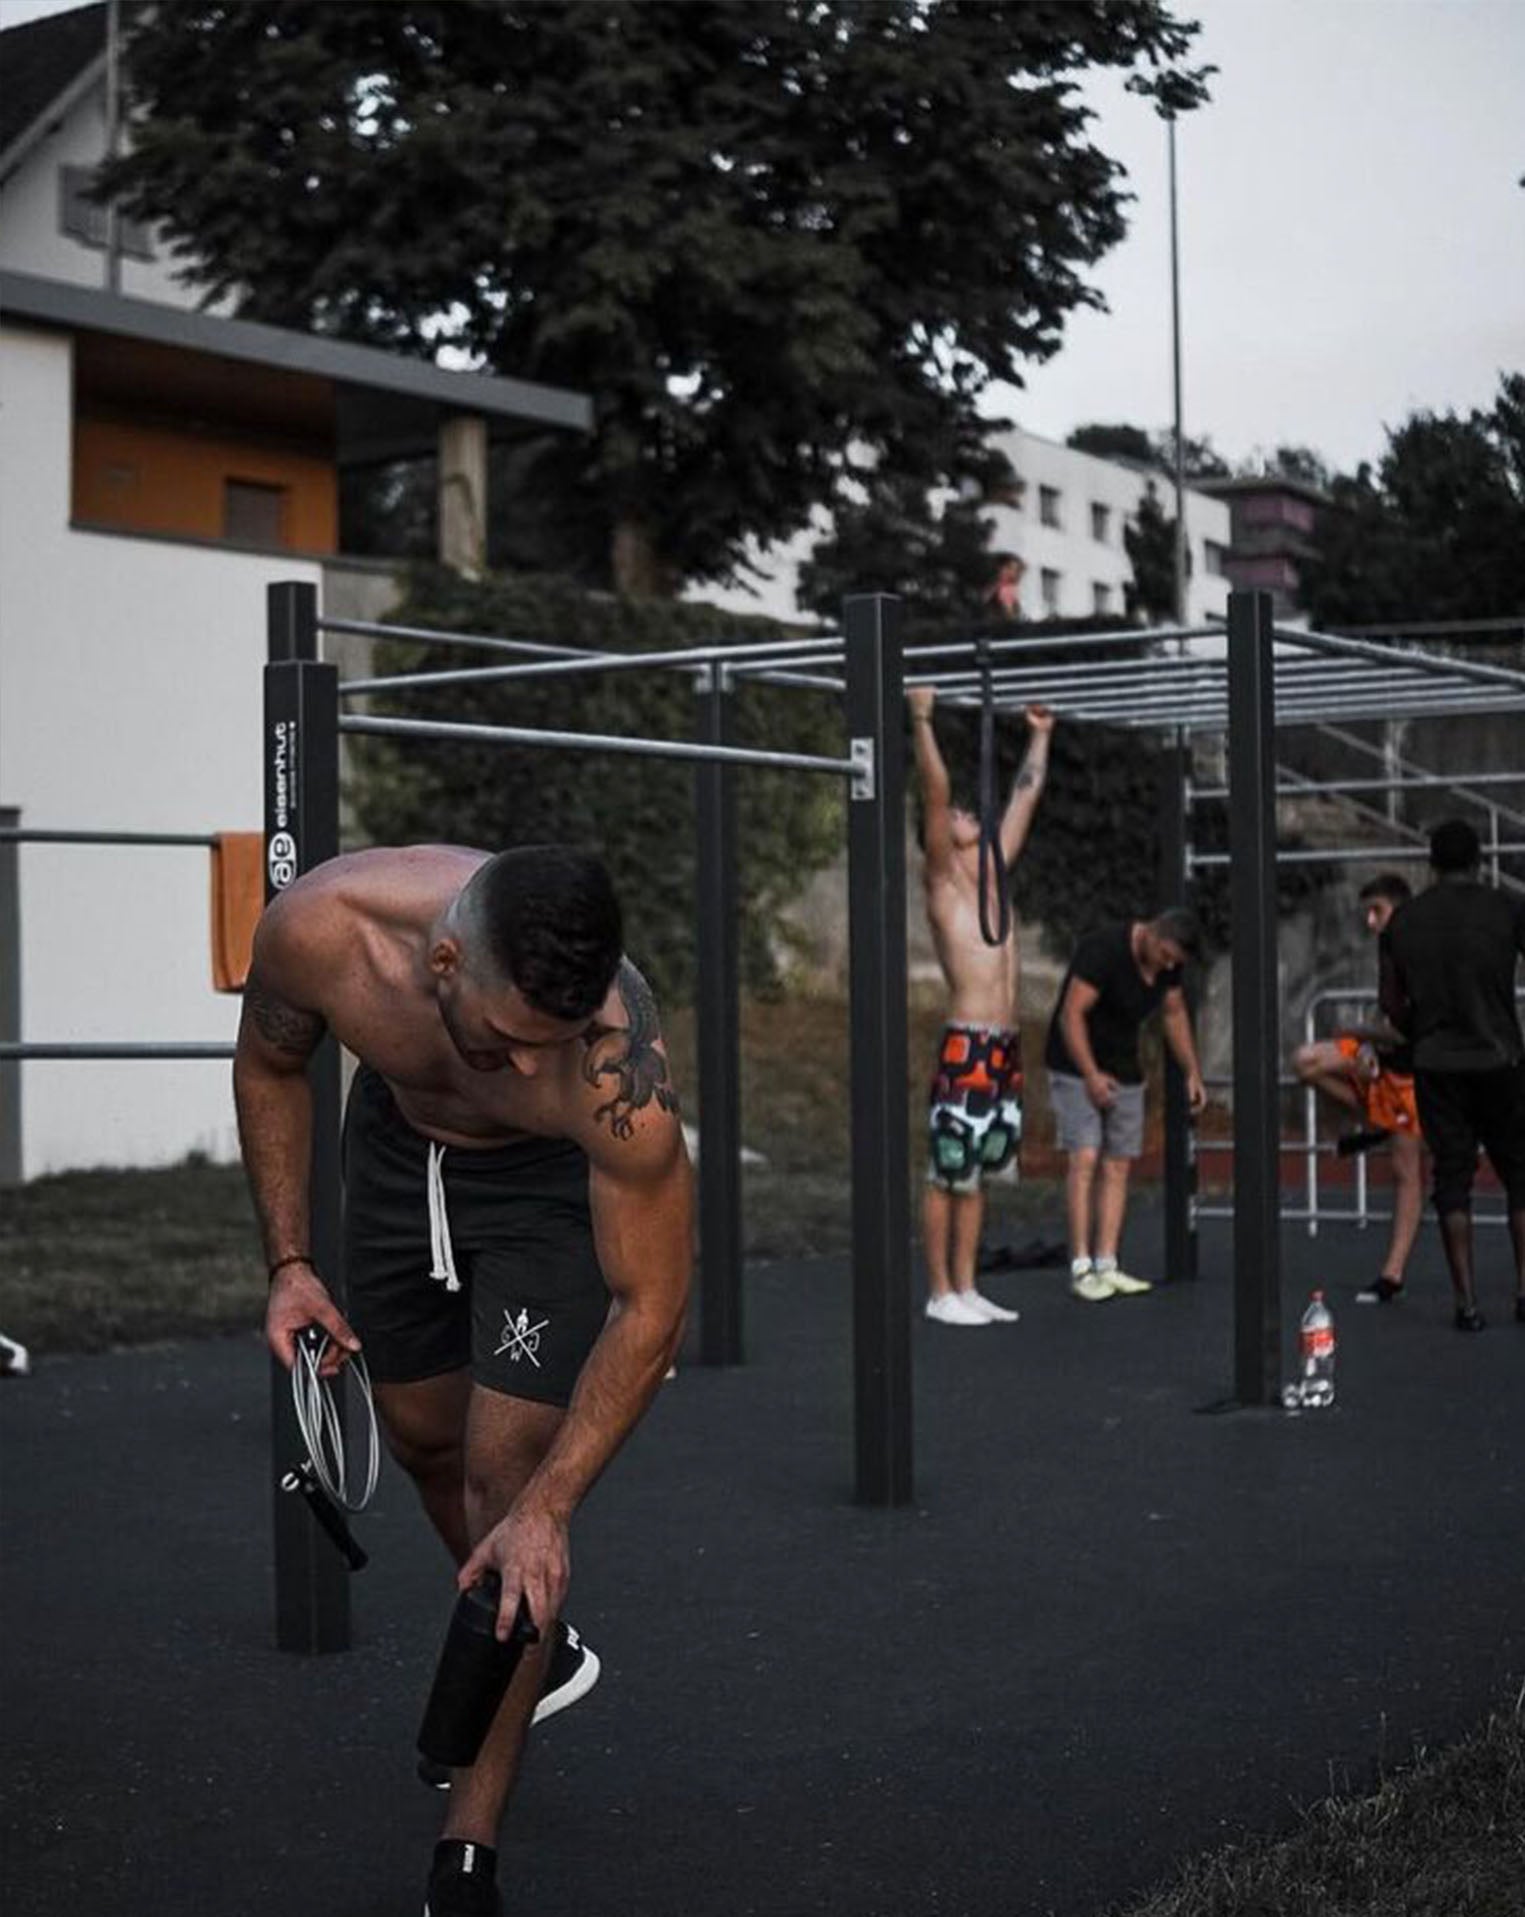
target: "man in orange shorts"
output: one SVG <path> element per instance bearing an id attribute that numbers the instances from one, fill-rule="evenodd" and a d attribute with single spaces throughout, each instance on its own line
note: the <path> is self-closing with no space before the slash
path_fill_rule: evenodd
<path id="1" fill-rule="evenodd" d="M 1363 1118 L 1368 1132 L 1385 1136 L 1390 1141 L 1393 1173 L 1393 1215 L 1389 1241 L 1378 1278 L 1356 1293 L 1357 1303 L 1389 1303 L 1402 1293 L 1405 1269 L 1423 1213 L 1421 1138 L 1409 1047 L 1394 1030 L 1383 1024 L 1346 1032 L 1299 1048 L 1292 1063 L 1299 1079 Z M 1412 893 L 1402 876 L 1389 872 L 1370 881 L 1359 893 L 1366 930 L 1378 940 L 1380 952 L 1392 914 Z M 1375 1141 L 1359 1133 L 1345 1142 L 1360 1147 Z"/>

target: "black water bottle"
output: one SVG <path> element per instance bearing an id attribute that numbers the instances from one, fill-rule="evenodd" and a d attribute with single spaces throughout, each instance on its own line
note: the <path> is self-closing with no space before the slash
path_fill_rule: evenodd
<path id="1" fill-rule="evenodd" d="M 418 1735 L 418 1749 L 429 1761 L 449 1767 L 472 1766 L 520 1661 L 524 1645 L 539 1638 L 523 1596 L 507 1641 L 499 1641 L 494 1631 L 502 1592 L 499 1574 L 490 1571 L 460 1595 L 453 1612 Z"/>

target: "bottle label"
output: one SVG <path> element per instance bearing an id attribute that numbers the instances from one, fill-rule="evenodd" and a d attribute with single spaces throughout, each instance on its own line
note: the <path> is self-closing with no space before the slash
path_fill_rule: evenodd
<path id="1" fill-rule="evenodd" d="M 1301 1332 L 1301 1344 L 1302 1354 L 1305 1359 L 1317 1359 L 1333 1356 L 1335 1349 L 1335 1337 L 1332 1325 L 1305 1329 Z"/>

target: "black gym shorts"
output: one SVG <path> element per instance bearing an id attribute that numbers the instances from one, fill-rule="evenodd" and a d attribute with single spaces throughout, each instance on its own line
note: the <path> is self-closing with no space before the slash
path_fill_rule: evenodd
<path id="1" fill-rule="evenodd" d="M 382 1076 L 363 1064 L 355 1074 L 346 1107 L 343 1138 L 344 1204 L 342 1264 L 345 1306 L 375 1381 L 411 1383 L 470 1366 L 474 1382 L 503 1394 L 555 1405 L 566 1405 L 579 1372 L 606 1319 L 610 1298 L 595 1253 L 588 1199 L 588 1164 L 584 1152 L 566 1140 L 529 1137 L 487 1151 L 445 1147 L 439 1165 L 459 1291 L 432 1275 L 429 1187 L 430 1141 L 409 1126 Z"/>

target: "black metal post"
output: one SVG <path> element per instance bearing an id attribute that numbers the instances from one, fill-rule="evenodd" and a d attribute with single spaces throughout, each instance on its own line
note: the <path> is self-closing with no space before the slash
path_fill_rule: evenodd
<path id="1" fill-rule="evenodd" d="M 1280 1061 L 1276 907 L 1273 616 L 1270 594 L 1233 591 L 1230 596 L 1228 637 L 1230 911 L 1232 920 L 1234 1135 L 1235 1399 L 1242 1405 L 1268 1405 L 1278 1400 L 1280 1373 Z"/>
<path id="2" fill-rule="evenodd" d="M 1198 1275 L 1198 1243 L 1195 1212 L 1196 1164 L 1193 1133 L 1184 1075 L 1167 1046 L 1164 1070 L 1165 1114 L 1164 1167 L 1165 1198 L 1164 1269 L 1168 1280 L 1194 1280 Z M 1161 902 L 1181 907 L 1188 903 L 1186 857 L 1189 817 L 1186 802 L 1191 760 L 1189 747 L 1180 739 L 1164 756 L 1161 832 Z M 1195 995 L 1189 980 L 1186 989 L 1189 1010 L 1195 1013 Z"/>
<path id="3" fill-rule="evenodd" d="M 269 662 L 264 673 L 264 759 L 267 904 L 285 885 L 338 852 L 338 674 L 335 665 L 317 663 L 316 590 L 309 584 L 279 584 L 269 589 Z M 308 1653 L 344 1650 L 350 1642 L 349 1572 L 332 1543 L 320 1533 L 303 1497 L 281 1489 L 281 1479 L 303 1463 L 306 1453 L 292 1404 L 290 1375 L 271 1359 L 272 1442 L 277 1644 L 281 1650 Z M 340 1061 L 336 1040 L 326 1038 L 308 1067 L 314 1108 L 310 1170 L 310 1242 L 313 1260 L 326 1283 L 336 1286 L 340 1251 Z"/>
<path id="4" fill-rule="evenodd" d="M 909 1502 L 914 1492 L 910 1350 L 910 1231 L 907 1092 L 908 1077 L 903 672 L 899 601 L 890 596 L 849 597 L 844 604 L 848 729 L 853 757 L 863 764 L 849 799 L 850 1021 L 856 1497 L 862 1503 L 890 1506 Z"/>
<path id="5" fill-rule="evenodd" d="M 699 1066 L 700 1357 L 703 1364 L 721 1366 L 743 1362 L 742 1199 L 740 1152 L 739 966 L 734 766 L 722 763 L 699 765 L 696 775 L 698 961 L 697 1030 Z M 702 674 L 696 735 L 704 744 L 729 744 L 731 696 L 726 667 L 717 661 Z"/>
<path id="6" fill-rule="evenodd" d="M 13 1043 L 21 1041 L 21 935 L 18 843 L 14 840 L 0 840 L 0 1042 Z M 0 1061 L 0 1187 L 20 1185 L 23 1175 L 22 1123 L 21 1115 L 22 1065 L 19 1060 Z M 20 828 L 20 807 L 0 806 L 0 827 L 11 832 Z"/>

